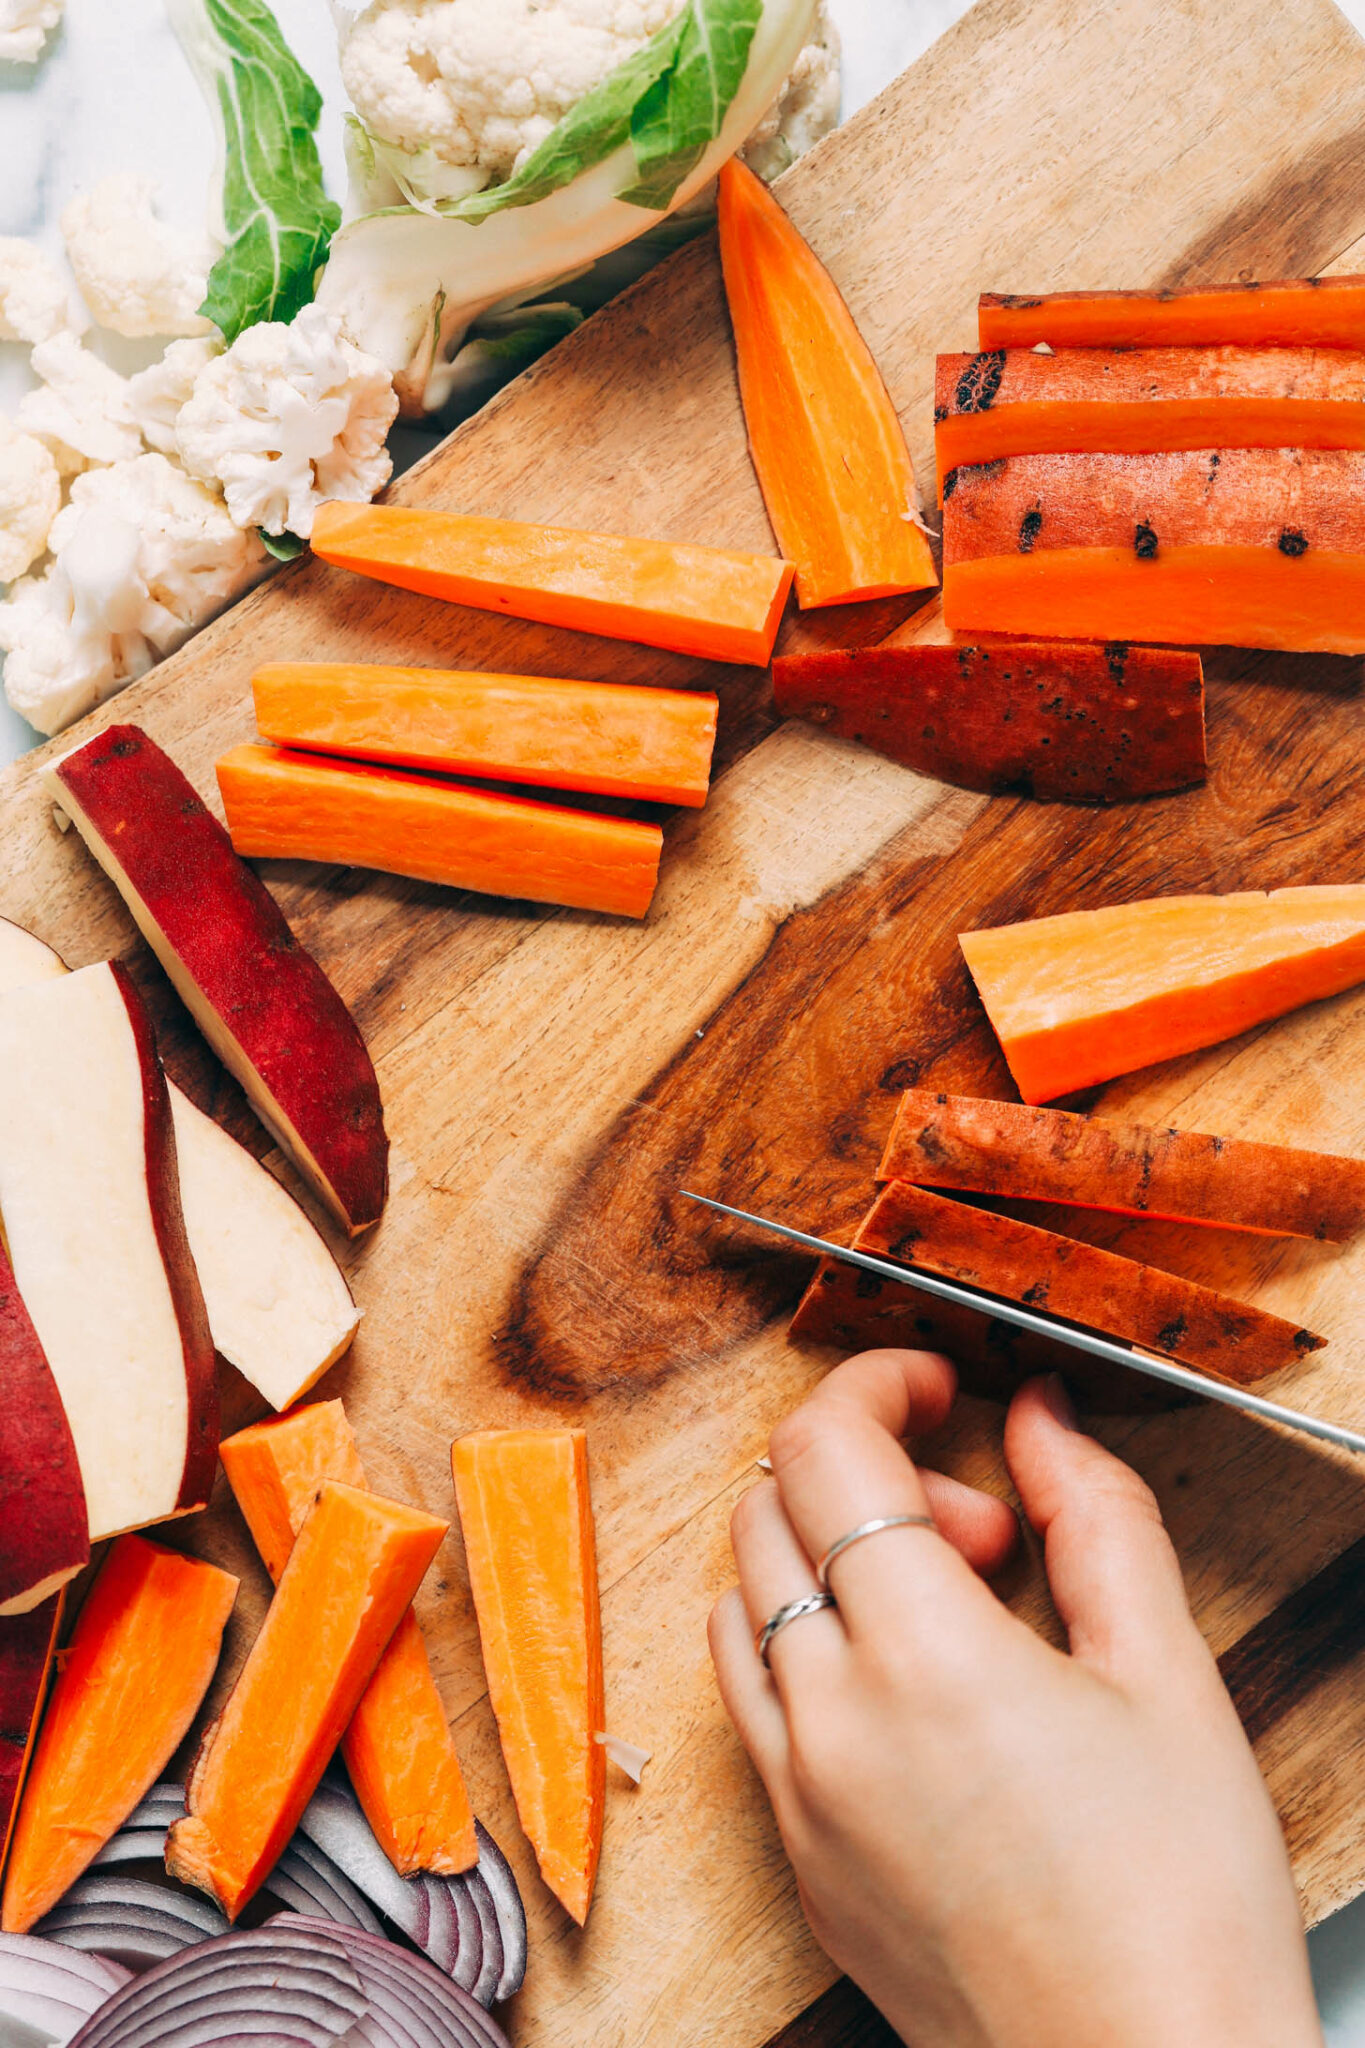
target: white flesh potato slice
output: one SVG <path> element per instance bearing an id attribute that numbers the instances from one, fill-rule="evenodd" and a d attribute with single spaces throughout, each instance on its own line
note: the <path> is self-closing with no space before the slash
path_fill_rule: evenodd
<path id="1" fill-rule="evenodd" d="M 277 1410 L 290 1406 L 347 1350 L 360 1318 L 348 1286 L 324 1242 L 296 1202 L 265 1167 L 169 1083 L 186 1231 L 202 1288 L 215 1347 Z M 0 992 L 66 973 L 59 954 L 22 928 L 0 918 Z"/>
<path id="2" fill-rule="evenodd" d="M 205 1505 L 216 1465 L 217 1423 L 213 1349 L 180 1211 L 169 1100 L 144 1010 L 123 970 L 105 963 L 0 995 L 0 1209 L 17 1284 L 58 1386 L 75 1441 L 93 1541 Z"/>

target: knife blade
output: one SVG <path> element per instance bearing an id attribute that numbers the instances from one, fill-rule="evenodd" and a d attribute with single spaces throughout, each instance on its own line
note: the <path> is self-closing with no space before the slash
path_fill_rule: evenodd
<path id="1" fill-rule="evenodd" d="M 1076 1350 L 1357 1454 L 1365 1453 L 1365 1436 L 1161 1358 L 1157 1358 L 1049 1315 L 917 1269 L 908 1268 L 851 1247 L 847 1247 L 682 1188 L 679 1194 L 720 1214 L 764 1230 L 804 1248 L 1048 1338 Z"/>

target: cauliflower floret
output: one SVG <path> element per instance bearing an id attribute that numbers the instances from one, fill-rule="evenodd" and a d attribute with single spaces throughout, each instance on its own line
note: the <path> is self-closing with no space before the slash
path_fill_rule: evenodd
<path id="1" fill-rule="evenodd" d="M 69 262 L 96 323 L 123 336 L 199 335 L 213 332 L 212 323 L 198 314 L 215 251 L 205 237 L 164 224 L 155 214 L 153 182 L 131 173 L 115 173 L 69 203 L 60 217 Z"/>
<path id="2" fill-rule="evenodd" d="M 314 305 L 305 307 L 291 323 L 262 323 L 247 329 L 200 373 L 191 398 L 178 415 L 176 437 L 182 461 L 191 474 L 222 485 L 231 515 L 240 527 L 258 527 L 276 537 L 287 530 L 308 539 L 317 506 L 326 499 L 370 500 L 389 478 L 393 466 L 383 443 L 399 407 L 389 371 L 342 337 L 340 320 Z"/>
<path id="3" fill-rule="evenodd" d="M 179 413 L 189 398 L 200 373 L 221 350 L 221 340 L 217 336 L 172 341 L 159 361 L 129 378 L 129 397 L 132 414 L 148 446 L 172 457 L 179 455 L 174 431 Z"/>
<path id="4" fill-rule="evenodd" d="M 828 11 L 827 0 L 819 0 L 809 40 L 772 105 L 740 153 L 757 175 L 771 180 L 839 124 L 841 96 L 840 38 Z"/>
<path id="5" fill-rule="evenodd" d="M 35 245 L 19 237 L 0 237 L 0 339 L 38 343 L 73 325 L 70 289 L 50 259 Z"/>
<path id="6" fill-rule="evenodd" d="M 6 649 L 5 692 L 15 710 L 46 734 L 56 733 L 143 673 L 254 579 L 266 563 L 260 542 L 234 525 L 219 497 L 155 452 L 78 476 L 49 536 L 55 558 L 43 578 L 19 581 L 0 608 L 0 648 Z"/>
<path id="7" fill-rule="evenodd" d="M 64 0 L 0 0 L 0 61 L 27 63 L 37 62 L 48 36 L 58 25 L 62 17 Z"/>
<path id="8" fill-rule="evenodd" d="M 35 438 L 18 432 L 9 420 L 0 415 L 0 582 L 11 582 L 23 576 L 33 562 L 47 547 L 49 533 L 60 506 L 61 486 L 57 467 L 49 450 Z"/>
<path id="9" fill-rule="evenodd" d="M 22 398 L 16 416 L 17 427 L 47 444 L 62 475 L 74 474 L 90 464 L 108 464 L 131 459 L 142 452 L 141 435 L 131 412 L 128 382 L 82 345 L 73 333 L 64 331 L 33 347 L 31 365 L 42 383 Z"/>
<path id="10" fill-rule="evenodd" d="M 528 157 L 572 106 L 683 9 L 686 0 L 556 0 L 502 0 L 493 8 L 484 0 L 374 0 L 344 36 L 341 53 L 342 80 L 359 116 L 376 135 L 411 151 L 429 149 L 445 162 L 478 167 L 485 183 L 502 182 Z"/>

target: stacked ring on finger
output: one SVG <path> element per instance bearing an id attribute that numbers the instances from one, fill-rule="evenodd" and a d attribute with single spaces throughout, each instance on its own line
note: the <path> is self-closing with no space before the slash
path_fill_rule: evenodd
<path id="1" fill-rule="evenodd" d="M 836 1598 L 827 1589 L 804 1595 L 787 1602 L 769 1617 L 755 1636 L 755 1647 L 764 1666 L 769 1668 L 769 1648 L 775 1637 L 791 1623 L 806 1616 L 837 1606 Z"/>
<path id="2" fill-rule="evenodd" d="M 853 1545 L 884 1531 L 900 1527 L 921 1527 L 936 1531 L 936 1525 L 932 1516 L 921 1514 L 897 1514 L 871 1519 L 852 1528 L 829 1546 L 816 1567 L 816 1577 L 821 1590 L 827 1590 L 829 1569 L 834 1560 Z"/>

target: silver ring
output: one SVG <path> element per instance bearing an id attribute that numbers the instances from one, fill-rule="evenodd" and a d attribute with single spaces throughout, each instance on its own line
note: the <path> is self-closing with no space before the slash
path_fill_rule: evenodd
<path id="1" fill-rule="evenodd" d="M 756 1634 L 755 1647 L 765 1667 L 769 1667 L 769 1648 L 776 1635 L 792 1621 L 838 1605 L 835 1597 L 823 1589 L 789 1601 L 773 1613 Z"/>
<path id="2" fill-rule="evenodd" d="M 817 1580 L 822 1589 L 827 1588 L 829 1568 L 836 1557 L 858 1542 L 883 1531 L 899 1527 L 923 1527 L 935 1531 L 936 1525 L 931 1516 L 916 1514 L 903 1514 L 873 1519 L 859 1525 L 835 1541 L 825 1552 L 816 1569 Z"/>

